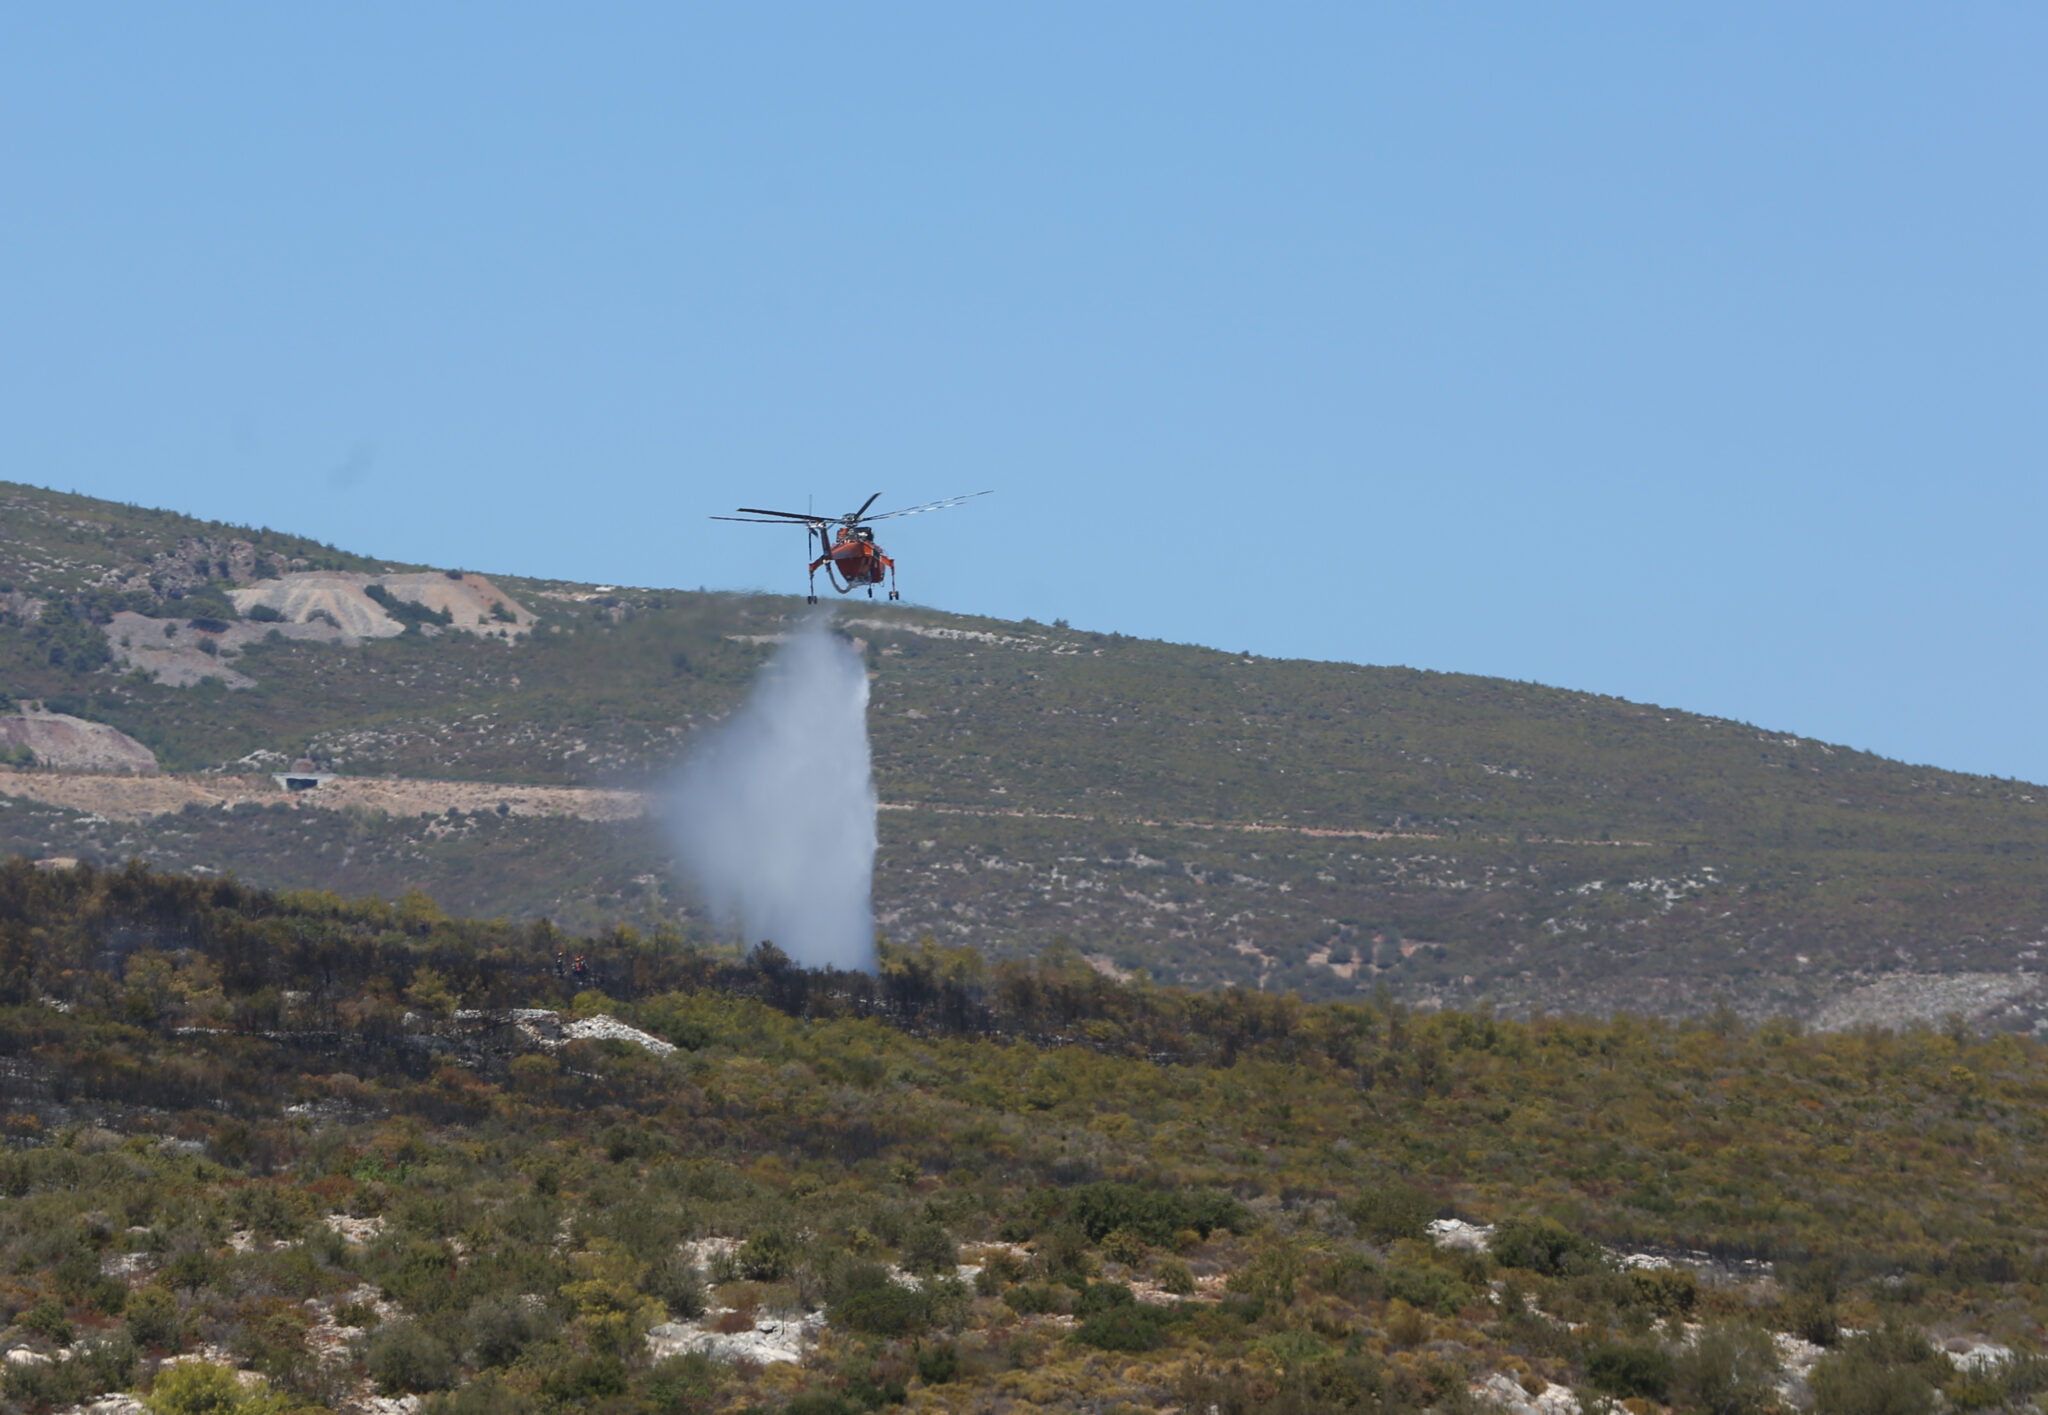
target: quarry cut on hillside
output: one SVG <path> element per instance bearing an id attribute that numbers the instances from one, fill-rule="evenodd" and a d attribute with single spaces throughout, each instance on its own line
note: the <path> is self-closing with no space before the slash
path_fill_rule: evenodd
<path id="1" fill-rule="evenodd" d="M 396 637 L 407 628 L 368 592 L 374 585 L 396 600 L 448 618 L 447 629 L 510 640 L 530 632 L 535 616 L 480 575 L 454 572 L 373 575 L 338 571 L 297 572 L 226 592 L 244 617 L 268 609 L 294 625 L 323 622 L 356 639 Z"/>
<path id="2" fill-rule="evenodd" d="M 256 680 L 232 665 L 251 644 L 280 640 L 349 645 L 403 635 L 415 623 L 426 636 L 452 631 L 511 642 L 531 632 L 535 616 L 481 575 L 454 572 L 374 575 L 339 571 L 296 572 L 223 591 L 243 619 L 164 618 L 123 609 L 103 628 L 117 665 L 167 687 L 193 687 L 211 679 L 236 690 L 254 687 Z M 411 623 L 401 621 L 407 608 L 419 611 Z"/>

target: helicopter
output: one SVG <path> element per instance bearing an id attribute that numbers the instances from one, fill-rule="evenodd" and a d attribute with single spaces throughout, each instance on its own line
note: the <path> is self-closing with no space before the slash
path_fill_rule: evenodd
<path id="1" fill-rule="evenodd" d="M 838 517 L 741 507 L 741 516 L 714 516 L 709 519 L 766 524 L 803 524 L 820 553 L 809 565 L 811 589 L 806 602 L 816 604 L 815 575 L 821 566 L 827 570 L 828 582 L 843 596 L 857 586 L 867 586 L 869 598 L 873 598 L 873 586 L 883 583 L 886 575 L 890 587 L 886 598 L 893 601 L 901 598 L 895 586 L 895 563 L 876 542 L 870 522 L 952 507 L 991 492 L 985 491 L 930 502 L 898 510 L 868 515 L 868 510 L 882 493 L 875 493 L 855 511 Z"/>

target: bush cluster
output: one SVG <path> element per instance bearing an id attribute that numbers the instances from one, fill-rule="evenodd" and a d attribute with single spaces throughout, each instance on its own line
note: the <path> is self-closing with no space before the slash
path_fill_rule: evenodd
<path id="1" fill-rule="evenodd" d="M 633 938 L 590 942 L 608 972 L 602 996 L 555 977 L 551 934 L 449 919 L 422 896 L 392 904 L 264 895 L 229 881 L 0 866 L 0 1044 L 20 1091 L 0 1169 L 0 1307 L 16 1343 L 73 1359 L 10 1366 L 6 1399 L 38 1410 L 150 1383 L 164 1355 L 212 1346 L 264 1379 L 235 1398 L 320 1405 L 362 1380 L 444 1411 L 862 1407 L 932 1386 L 963 1402 L 1000 1388 L 1025 1409 L 1112 1398 L 1143 1408 L 1204 1393 L 1223 1408 L 1409 1412 L 1454 1403 L 1481 1369 L 1714 1415 L 1755 1415 L 1777 1401 L 1773 1330 L 1811 1330 L 1832 1345 L 1811 1379 L 1819 1415 L 1918 1415 L 2012 1404 L 2048 1383 L 2037 1363 L 1960 1374 L 1918 1333 L 2032 1315 L 2040 1269 L 2007 1230 L 2035 1223 L 2048 1060 L 2033 1043 L 1920 1033 L 1812 1038 L 1756 1029 L 1501 1019 L 1191 999 L 1157 990 L 1106 992 L 1067 971 L 949 973 L 939 956 L 901 960 L 863 995 L 763 949 L 745 962 Z M 823 1313 L 833 1335 L 802 1374 L 650 1355 L 648 1332 L 667 1321 L 736 1333 Z M 612 1012 L 679 1043 L 673 1054 L 580 1040 L 543 1054 L 471 1000 Z M 1731 1291 L 1679 1269 L 1622 1269 L 1608 1254 L 1641 1242 L 1775 1258 L 1776 1282 Z M 1438 1249 L 1415 1235 L 1441 1211 L 1495 1224 L 1491 1255 Z M 1091 1024 L 1054 1042 L 994 1034 L 993 1017 L 1053 1026 L 1061 1008 Z M 1431 1081 L 1415 1086 L 1398 1068 L 1417 1047 L 1435 1051 Z M 313 1359 L 309 1331 L 347 1328 L 337 1359 Z M 1129 1042 L 1168 1030 L 1178 1050 L 1133 1057 Z M 1842 1221 L 1881 1192 L 1883 1226 Z"/>

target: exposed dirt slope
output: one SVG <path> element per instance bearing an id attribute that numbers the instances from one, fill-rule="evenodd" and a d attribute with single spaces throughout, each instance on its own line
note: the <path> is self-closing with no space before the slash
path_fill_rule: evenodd
<path id="1" fill-rule="evenodd" d="M 278 612 L 288 623 L 303 624 L 325 619 L 345 634 L 359 639 L 393 637 L 403 633 L 405 628 L 365 593 L 365 586 L 376 582 L 376 577 L 339 571 L 324 571 L 295 574 L 227 592 L 238 610 L 245 615 L 260 607 Z"/>
<path id="2" fill-rule="evenodd" d="M 148 747 L 107 724 L 88 722 L 66 714 L 45 712 L 24 707 L 19 715 L 0 718 L 0 750 L 13 751 L 25 747 L 34 753 L 38 765 L 104 771 L 155 773 L 159 764 Z M 131 778 L 104 778 L 118 784 L 133 784 Z"/>

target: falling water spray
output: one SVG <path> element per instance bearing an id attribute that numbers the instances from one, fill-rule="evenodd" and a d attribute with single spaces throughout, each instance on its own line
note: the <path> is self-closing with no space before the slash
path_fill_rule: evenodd
<path id="1" fill-rule="evenodd" d="M 770 661 L 745 706 L 701 742 L 683 766 L 668 804 L 678 855 L 716 921 L 751 943 L 768 939 L 804 965 L 873 970 L 872 874 L 876 847 L 876 809 L 866 723 L 868 683 L 864 662 L 850 645 L 830 631 L 828 613 L 810 613 Z"/>

